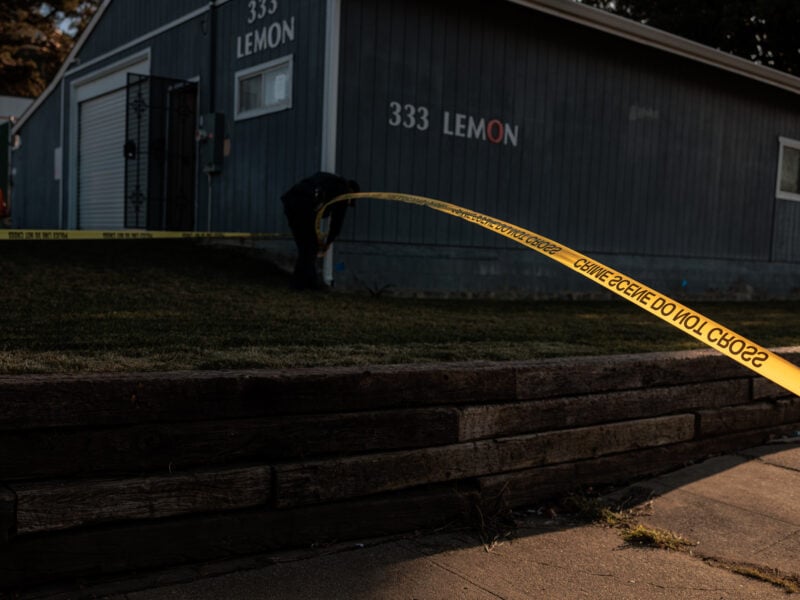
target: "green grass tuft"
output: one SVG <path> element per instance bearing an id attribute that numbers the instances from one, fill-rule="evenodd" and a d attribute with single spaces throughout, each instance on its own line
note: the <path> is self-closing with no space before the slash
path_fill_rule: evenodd
<path id="1" fill-rule="evenodd" d="M 677 550 L 695 545 L 679 535 L 671 532 L 655 528 L 651 528 L 638 524 L 633 526 L 624 528 L 621 534 L 624 540 L 630 544 L 634 545 L 654 547 L 662 549 Z"/>

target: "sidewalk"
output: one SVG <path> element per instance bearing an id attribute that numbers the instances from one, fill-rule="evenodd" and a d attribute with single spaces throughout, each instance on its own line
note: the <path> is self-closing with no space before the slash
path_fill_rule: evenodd
<path id="1" fill-rule="evenodd" d="M 275 556 L 271 565 L 162 587 L 108 596 L 112 600 L 213 599 L 329 600 L 376 599 L 387 600 L 516 599 L 756 599 L 787 598 L 787 586 L 800 590 L 800 443 L 778 443 L 706 461 L 616 492 L 615 497 L 653 498 L 639 502 L 634 510 L 636 523 L 677 533 L 694 544 L 681 552 L 627 545 L 618 528 L 580 524 L 563 518 L 526 513 L 511 539 L 486 549 L 472 532 L 432 534 L 310 552 Z M 784 583 L 784 587 L 765 581 L 768 576 Z M 757 577 L 738 574 L 746 570 Z"/>

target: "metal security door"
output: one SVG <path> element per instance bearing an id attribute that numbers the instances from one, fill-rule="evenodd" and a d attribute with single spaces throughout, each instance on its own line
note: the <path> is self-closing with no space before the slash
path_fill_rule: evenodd
<path id="1" fill-rule="evenodd" d="M 197 88 L 196 84 L 170 79 L 134 74 L 128 74 L 126 107 L 125 164 L 125 226 L 131 228 L 190 230 L 194 228 L 196 165 L 195 141 Z"/>

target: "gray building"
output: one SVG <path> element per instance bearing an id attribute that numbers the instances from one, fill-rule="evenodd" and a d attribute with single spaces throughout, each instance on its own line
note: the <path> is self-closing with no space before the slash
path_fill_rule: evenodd
<path id="1" fill-rule="evenodd" d="M 24 227 L 104 229 L 131 228 L 271 232 L 286 231 L 278 196 L 295 181 L 322 168 L 360 181 L 363 190 L 405 192 L 438 198 L 509 221 L 587 254 L 668 294 L 790 296 L 800 287 L 800 79 L 567 0 L 170 0 L 106 0 L 54 82 L 15 127 L 23 142 L 16 152 L 15 226 Z M 467 223 L 416 206 L 362 200 L 351 212 L 327 269 L 338 285 L 449 293 L 583 294 L 600 288 L 538 254 Z"/>

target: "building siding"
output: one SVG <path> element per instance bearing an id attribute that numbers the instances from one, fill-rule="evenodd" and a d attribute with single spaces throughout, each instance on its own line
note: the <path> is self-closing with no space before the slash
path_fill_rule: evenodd
<path id="1" fill-rule="evenodd" d="M 319 169 L 321 152 L 323 69 L 325 30 L 324 2 L 317 0 L 280 1 L 275 15 L 254 24 L 247 24 L 247 0 L 233 0 L 218 8 L 218 34 L 216 110 L 225 111 L 231 149 L 221 176 L 213 182 L 215 197 L 219 199 L 212 218 L 216 229 L 232 231 L 286 231 L 280 196 L 297 180 Z M 292 53 L 294 62 L 292 109 L 241 121 L 234 121 L 234 75 L 237 71 L 282 57 Z M 294 19 L 294 39 L 278 47 L 248 56 L 238 57 L 237 39 L 255 28 L 273 22 Z"/>
<path id="2" fill-rule="evenodd" d="M 52 94 L 40 108 L 36 118 L 32 119 L 21 134 L 21 146 L 12 153 L 13 177 L 11 216 L 13 227 L 29 227 L 58 228 L 60 225 L 58 217 L 59 199 L 59 184 L 55 177 L 55 166 L 54 153 L 60 142 L 59 133 L 60 94 Z"/>
<path id="3" fill-rule="evenodd" d="M 101 21 L 81 48 L 80 57 L 82 62 L 96 59 L 114 50 L 125 43 L 149 34 L 165 25 L 177 20 L 194 11 L 208 6 L 208 0 L 112 0 L 104 13 Z M 180 50 L 179 55 L 188 47 L 175 47 Z"/>
<path id="4" fill-rule="evenodd" d="M 341 0 L 341 18 L 336 161 L 338 173 L 358 180 L 365 191 L 397 191 L 440 198 L 520 225 L 605 261 L 664 291 L 688 291 L 724 289 L 742 280 L 785 293 L 800 287 L 800 275 L 793 275 L 800 252 L 800 203 L 775 199 L 779 136 L 800 139 L 800 116 L 796 94 L 508 2 L 469 0 Z M 277 0 L 275 14 L 248 23 L 249 0 L 231 0 L 216 7 L 202 0 L 114 0 L 94 27 L 58 86 L 22 127 L 23 147 L 15 152 L 14 224 L 23 227 L 56 227 L 67 222 L 68 206 L 75 203 L 72 147 L 73 84 L 129 56 L 148 51 L 151 76 L 197 81 L 199 114 L 224 113 L 228 152 L 220 173 L 207 178 L 197 160 L 195 229 L 266 232 L 287 231 L 279 196 L 297 180 L 318 170 L 322 159 L 326 34 L 326 0 Z M 362 200 L 349 214 L 335 257 L 338 285 L 391 284 L 399 288 L 442 291 L 523 291 L 546 294 L 590 291 L 591 285 L 508 240 L 467 223 L 417 206 Z M 292 108 L 246 120 L 235 120 L 235 73 L 289 55 L 293 57 Z M 244 52 L 247 35 L 274 22 L 292 23 L 293 36 L 273 46 Z M 63 214 L 58 214 L 60 186 L 52 177 L 53 153 L 64 131 Z"/>
<path id="5" fill-rule="evenodd" d="M 150 74 L 154 76 L 199 81 L 199 113 L 220 112 L 224 114 L 226 135 L 230 142 L 230 155 L 226 157 L 221 174 L 212 177 L 211 184 L 198 165 L 196 229 L 206 230 L 210 206 L 212 229 L 234 231 L 281 231 L 286 229 L 279 196 L 296 181 L 319 168 L 321 152 L 322 91 L 325 30 L 324 2 L 317 0 L 280 0 L 277 13 L 269 19 L 294 19 L 295 37 L 284 44 L 244 57 L 238 56 L 237 40 L 267 21 L 248 24 L 248 0 L 232 0 L 214 9 L 216 38 L 212 57 L 209 14 L 202 13 L 156 35 L 149 35 L 168 23 L 174 23 L 195 9 L 209 6 L 207 2 L 148 3 L 144 6 L 121 0 L 114 0 L 93 30 L 77 57 L 76 66 L 66 74 L 64 131 L 66 140 L 76 134 L 70 130 L 71 84 L 129 56 L 146 50 L 150 52 Z M 234 121 L 235 72 L 289 54 L 294 58 L 293 97 L 292 109 L 242 121 Z M 25 127 L 26 132 L 41 129 L 57 133 L 61 127 L 59 93 L 53 93 Z M 59 226 L 49 204 L 27 200 L 25 227 Z M 52 192 L 44 193 L 41 181 L 20 181 L 19 189 L 26 199 L 52 196 Z M 72 173 L 64 169 L 66 196 L 74 186 Z M 147 38 L 121 52 L 112 51 L 143 36 Z M 65 165 L 70 163 L 69 147 L 65 144 Z"/>
<path id="6" fill-rule="evenodd" d="M 757 260 L 770 260 L 778 135 L 796 136 L 800 122 L 792 96 L 695 63 L 509 4 L 487 6 L 479 2 L 416 2 L 345 0 L 343 13 L 342 104 L 339 150 L 341 170 L 361 179 L 366 186 L 438 197 L 514 222 L 587 252 Z M 416 208 L 375 204 L 358 208 L 347 232 L 352 241 L 488 247 L 505 247 L 508 243 L 476 228 Z M 520 145 L 513 147 L 442 135 L 444 112 L 501 118 L 520 127 Z M 433 116 L 429 131 L 388 126 L 390 101 L 427 107 Z M 363 118 L 366 103 L 374 109 L 369 118 Z M 779 200 L 785 213 L 794 209 Z"/>

